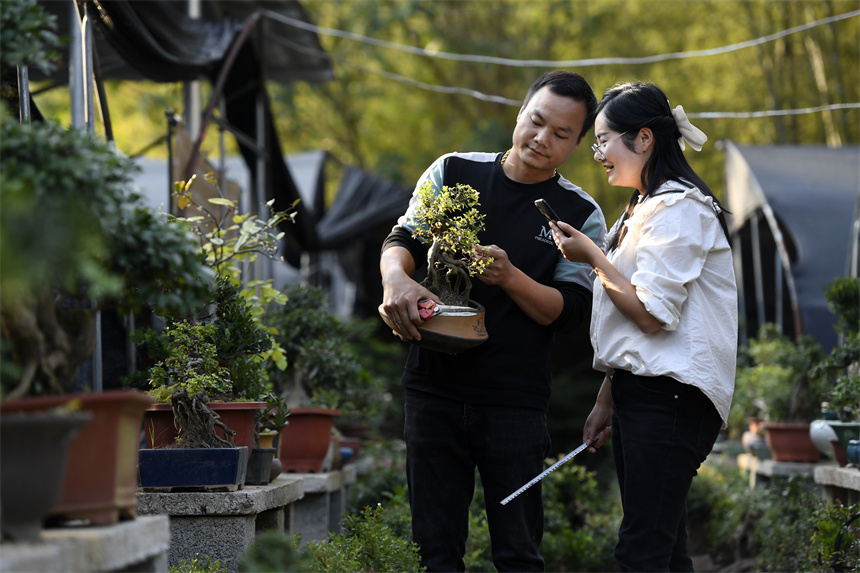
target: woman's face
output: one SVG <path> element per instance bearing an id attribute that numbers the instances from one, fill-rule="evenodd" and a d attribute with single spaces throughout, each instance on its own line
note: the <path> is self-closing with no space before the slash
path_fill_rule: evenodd
<path id="1" fill-rule="evenodd" d="M 638 151 L 640 142 L 634 139 L 634 150 L 629 149 L 624 140 L 632 135 L 628 132 L 623 139 L 622 134 L 610 129 L 607 125 L 603 112 L 595 120 L 595 132 L 598 150 L 594 154 L 594 159 L 604 167 L 610 185 L 614 186 L 635 188 L 642 192 L 642 184 L 641 175 L 646 162 L 650 155 L 650 145 L 644 153 Z"/>

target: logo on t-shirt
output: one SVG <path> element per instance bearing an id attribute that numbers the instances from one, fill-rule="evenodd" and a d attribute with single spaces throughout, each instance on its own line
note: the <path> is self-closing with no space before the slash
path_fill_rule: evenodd
<path id="1" fill-rule="evenodd" d="M 542 226 L 539 234 L 535 236 L 535 239 L 542 242 L 552 245 L 554 245 L 554 242 L 552 234 L 552 230 L 547 226 Z"/>

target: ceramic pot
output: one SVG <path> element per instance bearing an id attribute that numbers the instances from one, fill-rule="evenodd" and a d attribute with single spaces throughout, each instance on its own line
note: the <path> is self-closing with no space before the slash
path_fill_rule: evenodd
<path id="1" fill-rule="evenodd" d="M 139 466 L 140 486 L 143 491 L 160 493 L 169 492 L 213 491 L 235 491 L 241 487 L 245 480 L 248 461 L 248 450 L 246 446 L 230 448 L 197 448 L 193 449 L 171 448 L 141 449 Z"/>
<path id="2" fill-rule="evenodd" d="M 276 452 L 275 448 L 255 448 L 249 457 L 248 466 L 244 483 L 246 485 L 265 485 L 269 483 L 271 479 L 271 468 Z"/>
<path id="3" fill-rule="evenodd" d="M 810 438 L 820 453 L 832 459 L 836 459 L 834 449 L 832 444 L 832 440 L 839 440 L 837 435 L 826 419 L 819 419 L 810 423 Z"/>
<path id="4" fill-rule="evenodd" d="M 777 423 L 765 423 L 764 428 L 766 441 L 774 461 L 785 462 L 814 463 L 820 460 L 820 452 L 811 441 L 809 424 Z"/>
<path id="5" fill-rule="evenodd" d="M 334 410 L 318 408 L 292 408 L 290 414 L 287 425 L 282 432 L 280 439 L 279 457 L 285 472 L 316 473 L 322 471 L 323 461 L 329 449 L 334 418 L 340 414 L 340 410 Z"/>
<path id="6" fill-rule="evenodd" d="M 256 413 L 265 409 L 266 402 L 258 401 L 256 402 L 210 402 L 206 404 L 219 415 L 221 420 L 227 427 L 236 432 L 233 441 L 234 446 L 246 446 L 251 453 L 254 447 L 254 436 L 256 429 Z M 145 439 L 147 448 L 163 448 L 174 443 L 178 433 L 174 423 L 174 418 L 171 404 L 157 403 L 150 406 L 146 411 L 143 418 Z M 216 429 L 221 438 L 225 438 L 224 433 Z"/>
<path id="7" fill-rule="evenodd" d="M 860 439 L 860 422 L 851 422 L 831 421 L 827 421 L 833 430 L 847 452 L 849 440 L 856 440 Z"/>
<path id="8" fill-rule="evenodd" d="M 860 467 L 860 440 L 850 440 L 847 448 L 846 455 L 847 462 L 852 464 L 856 467 Z"/>
<path id="9" fill-rule="evenodd" d="M 71 412 L 64 414 L 16 414 L 4 413 L 0 420 L 0 526 L 4 539 L 23 542 L 40 540 L 43 521 L 57 501 L 61 498 L 67 470 L 67 462 L 72 440 L 92 419 L 92 414 L 87 412 Z"/>
<path id="10" fill-rule="evenodd" d="M 848 460 L 846 451 L 843 447 L 840 441 L 836 438 L 831 440 L 832 444 L 832 448 L 834 453 L 833 457 L 837 462 L 840 467 L 844 467 L 848 464 Z"/>
<path id="11" fill-rule="evenodd" d="M 420 341 L 408 340 L 412 343 L 428 349 L 452 354 L 456 354 L 475 347 L 485 342 L 488 338 L 485 322 L 485 308 L 471 299 L 468 304 L 475 312 L 456 313 L 451 315 L 439 315 L 428 318 L 422 326 L 418 329 L 422 337 Z M 394 329 L 393 325 L 380 308 L 380 315 L 387 326 Z"/>
<path id="12" fill-rule="evenodd" d="M 76 401 L 81 411 L 92 413 L 92 422 L 82 429 L 70 446 L 68 464 L 62 495 L 49 513 L 59 519 L 87 520 L 91 525 L 109 525 L 136 517 L 137 497 L 137 470 L 141 420 L 145 410 L 154 402 L 154 398 L 133 389 L 100 392 L 38 397 L 4 403 L 0 408 L 3 414 L 13 409 L 43 410 Z"/>

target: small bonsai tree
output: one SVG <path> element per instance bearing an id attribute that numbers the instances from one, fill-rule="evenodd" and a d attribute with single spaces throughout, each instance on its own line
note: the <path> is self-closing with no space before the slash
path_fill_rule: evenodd
<path id="1" fill-rule="evenodd" d="M 475 246 L 479 244 L 478 233 L 484 229 L 484 215 L 479 212 L 479 194 L 472 186 L 457 184 L 453 187 L 444 186 L 439 193 L 427 182 L 418 191 L 418 203 L 415 213 L 416 218 L 422 222 L 413 233 L 414 237 L 432 242 L 428 252 L 427 276 L 422 285 L 435 294 L 446 304 L 465 306 L 468 302 L 472 286 L 470 277 L 481 273 L 493 260 L 476 256 Z"/>
<path id="2" fill-rule="evenodd" d="M 844 422 L 860 421 L 860 278 L 839 277 L 830 284 L 825 292 L 829 308 L 837 317 L 836 330 L 841 336 L 841 344 L 833 349 L 830 354 L 817 364 L 812 375 L 818 377 L 831 387 L 828 397 L 830 406 L 835 409 L 840 420 Z"/>
<path id="3" fill-rule="evenodd" d="M 286 357 L 273 337 L 276 330 L 261 323 L 264 303 L 283 304 L 286 299 L 271 286 L 271 280 L 253 281 L 246 285 L 241 282 L 242 265 L 253 262 L 259 254 L 276 259 L 279 242 L 283 235 L 277 228 L 283 222 L 292 220 L 294 213 L 274 212 L 265 220 L 246 214 L 239 214 L 237 204 L 221 195 L 201 202 L 191 192 L 192 179 L 174 184 L 174 194 L 181 209 L 192 206 L 201 215 L 169 218 L 176 227 L 190 230 L 198 239 L 202 257 L 217 276 L 206 310 L 192 314 L 174 314 L 166 317 L 170 326 L 163 337 L 150 331 L 137 336 L 144 353 L 161 360 L 148 376 L 153 394 L 159 402 L 171 402 L 183 442 L 187 444 L 207 444 L 213 448 L 219 441 L 211 431 L 218 422 L 217 414 L 204 404 L 208 401 L 265 401 L 268 407 L 257 415 L 256 444 L 261 429 L 280 430 L 286 423 L 288 408 L 283 398 L 275 393 L 266 373 L 267 364 L 272 363 L 276 369 L 286 368 Z M 208 360 L 176 344 L 180 339 L 173 333 L 184 324 L 195 329 L 203 323 L 214 327 L 194 334 L 203 338 L 212 354 Z M 209 382 L 220 380 L 224 384 L 200 386 L 197 369 L 207 364 L 218 368 L 206 370 Z M 212 173 L 204 177 L 220 193 L 220 187 Z M 188 436 L 201 423 L 204 430 Z M 172 368 L 163 372 L 169 362 Z"/>
<path id="4" fill-rule="evenodd" d="M 291 407 L 316 406 L 330 408 L 349 407 L 349 394 L 354 393 L 369 383 L 368 374 L 363 368 L 350 341 L 359 334 L 354 322 L 344 320 L 328 309 L 328 302 L 323 291 L 318 287 L 297 284 L 288 286 L 283 290 L 287 300 L 283 305 L 269 305 L 265 319 L 278 333 L 273 336 L 285 351 L 288 367 L 282 371 L 270 365 L 269 375 L 279 393 L 284 396 Z"/>

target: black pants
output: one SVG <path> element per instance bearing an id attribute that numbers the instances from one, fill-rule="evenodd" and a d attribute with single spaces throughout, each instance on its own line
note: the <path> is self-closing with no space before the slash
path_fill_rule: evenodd
<path id="1" fill-rule="evenodd" d="M 666 377 L 638 377 L 627 371 L 617 371 L 612 382 L 613 411 L 612 422 L 612 443 L 623 508 L 623 516 L 614 557 L 623 571 L 694 571 L 686 546 L 686 499 L 694 476 L 716 441 L 722 422 L 713 404 L 699 389 Z"/>
<path id="2" fill-rule="evenodd" d="M 423 564 L 430 572 L 465 571 L 463 559 L 468 532 L 468 510 L 475 489 L 475 467 L 479 470 L 483 488 L 494 564 L 499 571 L 543 571 L 545 565 L 538 549 L 543 535 L 543 509 L 540 484 L 534 486 L 504 506 L 499 503 L 543 470 L 550 445 L 545 412 L 528 408 L 479 406 L 448 400 L 433 395 L 407 390 L 405 404 L 405 437 L 407 448 L 407 473 L 412 520 L 413 540 L 419 545 Z"/>

